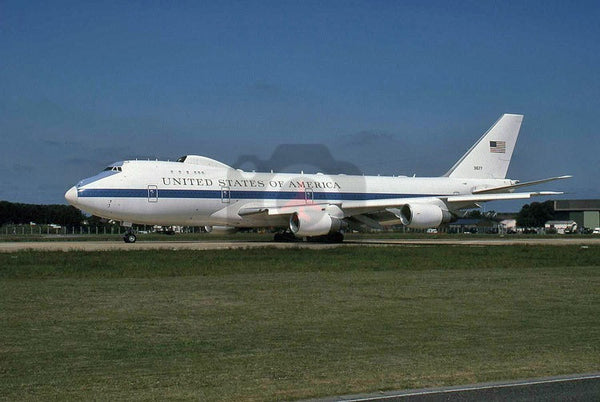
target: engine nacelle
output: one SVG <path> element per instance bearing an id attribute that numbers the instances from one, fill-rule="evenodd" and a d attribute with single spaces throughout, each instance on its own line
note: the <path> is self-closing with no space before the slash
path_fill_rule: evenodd
<path id="1" fill-rule="evenodd" d="M 345 222 L 339 218 L 331 216 L 328 212 L 320 209 L 306 208 L 294 213 L 290 216 L 289 227 L 292 233 L 296 236 L 300 237 L 309 236 L 307 237 L 325 235 L 342 230 L 345 226 Z"/>
<path id="2" fill-rule="evenodd" d="M 452 218 L 452 214 L 447 210 L 443 209 L 436 205 L 430 204 L 405 204 L 400 211 L 400 219 L 403 224 L 411 228 L 422 229 L 437 227 L 443 223 L 451 222 Z"/>
<path id="3" fill-rule="evenodd" d="M 232 234 L 237 232 L 239 228 L 228 226 L 206 226 L 204 227 L 206 231 L 207 232 L 213 234 Z"/>

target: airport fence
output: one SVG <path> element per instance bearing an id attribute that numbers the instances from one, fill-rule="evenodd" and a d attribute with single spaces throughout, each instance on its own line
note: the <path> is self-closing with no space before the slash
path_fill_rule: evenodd
<path id="1" fill-rule="evenodd" d="M 123 235 L 127 230 L 127 228 L 115 225 L 113 226 L 95 226 L 91 225 L 71 226 L 72 227 L 53 225 L 5 225 L 0 228 L 0 235 L 7 236 L 49 236 L 53 235 L 62 236 L 104 235 Z M 163 230 L 157 230 L 150 226 L 146 227 L 142 225 L 134 229 L 140 233 L 200 233 L 204 230 L 199 227 L 189 227 L 167 228 Z"/>
<path id="2" fill-rule="evenodd" d="M 89 225 L 71 226 L 43 225 L 39 224 L 33 225 L 20 224 L 22 225 L 6 225 L 0 226 L 0 236 L 6 239 L 10 239 L 10 237 L 69 236 L 119 235 L 123 235 L 128 229 L 118 225 L 109 225 L 101 226 Z M 524 229 L 520 228 L 516 231 L 509 231 L 496 227 L 442 227 L 435 229 L 413 229 L 402 226 L 396 226 L 382 230 L 360 229 L 361 233 L 380 233 L 431 234 L 446 234 L 451 235 L 474 234 L 501 235 L 524 234 L 554 234 L 541 228 L 533 229 Z M 206 233 L 205 227 L 156 227 L 148 225 L 135 225 L 134 229 L 137 234 L 191 234 Z M 266 229 L 241 230 L 260 233 L 269 232 L 277 232 L 275 228 Z"/>

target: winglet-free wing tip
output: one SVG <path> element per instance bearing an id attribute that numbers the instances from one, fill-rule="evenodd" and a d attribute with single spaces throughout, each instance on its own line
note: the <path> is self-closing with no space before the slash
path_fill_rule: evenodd
<path id="1" fill-rule="evenodd" d="M 564 193 L 565 192 L 547 191 L 542 191 L 538 192 L 534 192 L 530 194 L 534 195 L 544 196 L 555 195 L 563 195 Z"/>

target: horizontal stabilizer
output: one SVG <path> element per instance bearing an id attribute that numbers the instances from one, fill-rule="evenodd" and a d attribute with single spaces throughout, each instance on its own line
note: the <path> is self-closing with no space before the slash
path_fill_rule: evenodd
<path id="1" fill-rule="evenodd" d="M 492 194 L 482 195 L 478 194 L 474 195 L 468 195 L 450 196 L 445 200 L 449 203 L 478 202 L 484 202 L 500 200 L 527 199 L 536 196 L 545 196 L 562 195 L 564 192 L 544 191 L 538 192 L 511 193 L 499 194 Z"/>
<path id="2" fill-rule="evenodd" d="M 570 174 L 561 176 L 544 179 L 532 181 L 513 184 L 513 185 L 488 188 L 477 189 L 473 191 L 473 194 L 477 194 L 500 193 L 505 192 L 513 189 L 545 183 L 557 180 L 567 179 L 572 177 Z"/>

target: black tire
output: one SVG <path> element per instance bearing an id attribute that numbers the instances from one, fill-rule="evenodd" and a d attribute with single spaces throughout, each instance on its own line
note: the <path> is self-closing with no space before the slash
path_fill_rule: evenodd
<path id="1" fill-rule="evenodd" d="M 335 232 L 326 235 L 307 237 L 307 241 L 309 242 L 324 243 L 342 243 L 344 238 L 343 234 L 340 232 Z"/>
<path id="2" fill-rule="evenodd" d="M 274 235 L 274 241 L 277 242 L 295 242 L 299 241 L 299 239 L 291 233 L 287 232 L 279 232 Z"/>
<path id="3" fill-rule="evenodd" d="M 123 239 L 125 243 L 134 243 L 136 242 L 136 238 L 135 234 L 131 233 L 129 233 L 124 235 Z"/>
<path id="4" fill-rule="evenodd" d="M 344 239 L 344 237 L 342 233 L 340 232 L 334 232 L 336 233 L 332 233 L 328 236 L 329 238 L 329 242 L 336 243 L 342 243 Z"/>

